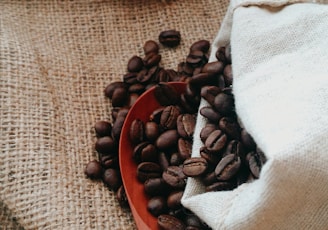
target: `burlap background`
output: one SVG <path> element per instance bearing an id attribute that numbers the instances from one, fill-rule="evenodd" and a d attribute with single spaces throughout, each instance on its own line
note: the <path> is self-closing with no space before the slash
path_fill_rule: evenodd
<path id="1" fill-rule="evenodd" d="M 199 39 L 213 40 L 219 30 L 221 21 L 226 11 L 228 0 L 181 0 L 164 3 L 160 0 L 130 1 L 12 1 L 0 1 L 0 109 L 1 123 L 0 144 L 1 148 L 0 167 L 0 229 L 135 229 L 131 213 L 120 208 L 112 192 L 105 188 L 101 182 L 93 182 L 85 177 L 83 171 L 86 163 L 97 156 L 94 149 L 95 135 L 93 128 L 94 122 L 110 118 L 110 102 L 103 96 L 103 89 L 110 82 L 121 79 L 126 70 L 126 62 L 133 54 L 142 55 L 142 44 L 149 39 L 157 39 L 159 32 L 166 29 L 176 29 L 181 31 L 183 39 L 181 45 L 176 49 L 161 49 L 162 65 L 168 68 L 176 68 L 178 62 L 184 60 L 190 45 Z"/>

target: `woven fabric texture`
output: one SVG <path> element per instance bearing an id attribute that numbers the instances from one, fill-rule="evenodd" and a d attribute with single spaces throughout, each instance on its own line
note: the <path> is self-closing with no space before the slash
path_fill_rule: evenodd
<path id="1" fill-rule="evenodd" d="M 110 102 L 103 94 L 104 87 L 112 81 L 122 80 L 128 59 L 134 55 L 143 55 L 142 46 L 147 39 L 156 40 L 161 30 L 172 29 L 180 30 L 182 37 L 182 44 L 174 50 L 161 47 L 162 66 L 176 69 L 178 63 L 185 59 L 190 45 L 201 38 L 212 41 L 218 31 L 228 5 L 228 0 L 193 0 L 161 1 L 157 0 L 69 1 L 5 1 L 0 1 L 0 144 L 1 148 L 0 167 L 0 229 L 136 229 L 131 213 L 119 207 L 113 192 L 108 190 L 101 182 L 94 182 L 86 178 L 83 172 L 85 165 L 97 156 L 94 149 L 95 137 L 93 126 L 97 120 L 110 120 L 111 109 Z"/>

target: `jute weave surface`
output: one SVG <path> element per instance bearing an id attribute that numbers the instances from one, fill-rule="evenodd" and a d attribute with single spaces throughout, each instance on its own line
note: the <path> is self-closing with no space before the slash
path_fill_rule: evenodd
<path id="1" fill-rule="evenodd" d="M 112 191 L 108 190 L 101 182 L 93 182 L 85 177 L 83 171 L 86 163 L 98 156 L 94 150 L 95 136 L 93 128 L 94 123 L 99 120 L 110 120 L 111 109 L 109 100 L 104 97 L 103 90 L 110 82 L 120 80 L 125 72 L 128 59 L 134 55 L 142 55 L 142 46 L 147 39 L 157 40 L 158 35 L 162 30 L 175 29 L 180 31 L 183 39 L 181 45 L 175 49 L 161 48 L 162 66 L 176 69 L 178 62 L 183 61 L 191 44 L 199 39 L 213 40 L 219 29 L 228 4 L 228 0 L 184 0 L 164 2 L 158 0 L 86 1 L 8 1 L 0 1 L 0 144 L 1 148 L 0 167 L 0 229 L 135 229 L 134 221 L 129 211 L 120 208 Z"/>

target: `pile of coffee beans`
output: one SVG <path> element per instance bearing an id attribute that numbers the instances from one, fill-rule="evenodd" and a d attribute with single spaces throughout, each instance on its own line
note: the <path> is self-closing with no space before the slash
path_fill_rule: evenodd
<path id="1" fill-rule="evenodd" d="M 132 56 L 127 64 L 127 71 L 123 76 L 123 80 L 110 83 L 104 90 L 105 95 L 112 101 L 112 122 L 106 121 L 98 121 L 94 126 L 97 137 L 95 149 L 98 153 L 98 160 L 92 160 L 86 165 L 85 174 L 92 179 L 101 179 L 108 188 L 116 192 L 116 196 L 122 207 L 129 207 L 121 178 L 118 160 L 118 146 L 121 130 L 128 112 L 139 96 L 154 85 L 155 96 L 161 106 L 151 114 L 147 123 L 137 119 L 132 122 L 130 129 L 130 140 L 134 145 L 133 158 L 137 165 L 137 180 L 143 184 L 146 195 L 150 197 L 147 207 L 148 211 L 158 219 L 159 229 L 211 229 L 194 214 L 181 205 L 181 200 L 186 183 L 188 177 L 199 177 L 206 187 L 206 191 L 230 190 L 243 183 L 259 177 L 259 173 L 265 161 L 264 154 L 257 147 L 253 139 L 239 124 L 235 110 L 232 89 L 233 78 L 232 74 L 230 46 L 220 47 L 216 53 L 216 61 L 208 63 L 208 54 L 211 44 L 206 40 L 200 40 L 192 44 L 184 62 L 178 63 L 177 70 L 160 67 L 161 57 L 159 53 L 160 46 L 173 47 L 180 45 L 181 33 L 175 30 L 162 31 L 158 37 L 159 43 L 152 40 L 146 41 L 143 47 L 144 56 Z M 196 118 L 201 98 L 207 101 L 209 105 L 200 109 L 200 114 L 206 118 L 208 122 L 202 129 L 200 135 L 203 145 L 200 150 L 200 157 L 191 157 L 191 152 Z M 187 83 L 185 93 L 179 94 L 167 82 L 182 81 Z"/>

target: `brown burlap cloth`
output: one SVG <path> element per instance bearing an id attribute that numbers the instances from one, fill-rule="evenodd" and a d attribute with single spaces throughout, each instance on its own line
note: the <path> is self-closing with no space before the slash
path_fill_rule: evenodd
<path id="1" fill-rule="evenodd" d="M 128 59 L 134 55 L 143 55 L 142 46 L 147 39 L 157 40 L 159 32 L 166 29 L 175 29 L 180 31 L 183 37 L 181 45 L 175 49 L 161 48 L 162 66 L 176 69 L 178 62 L 185 60 L 190 45 L 199 39 L 213 40 L 217 33 L 228 4 L 228 0 L 183 0 L 164 2 L 159 0 L 131 1 L 124 0 L 104 1 L 8 1 L 0 1 L 0 109 L 1 123 L 0 144 L 1 148 L 0 167 L 0 229 L 136 229 L 130 212 L 120 208 L 112 191 L 108 190 L 101 182 L 94 182 L 86 178 L 83 171 L 86 163 L 98 156 L 94 150 L 95 136 L 93 126 L 97 120 L 110 120 L 110 102 L 103 94 L 104 87 L 112 81 L 122 80 Z"/>

